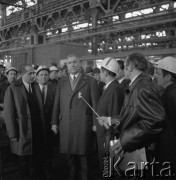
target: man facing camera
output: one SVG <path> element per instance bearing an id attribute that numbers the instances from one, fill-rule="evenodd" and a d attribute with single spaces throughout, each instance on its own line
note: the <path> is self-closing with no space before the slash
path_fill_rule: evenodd
<path id="1" fill-rule="evenodd" d="M 45 171 L 44 172 L 46 173 L 43 173 L 47 179 L 47 180 L 51 179 L 52 175 L 52 158 L 54 142 L 55 139 L 53 131 L 51 129 L 51 119 L 53 107 L 54 100 L 56 87 L 52 82 L 48 81 L 49 79 L 49 72 L 50 72 L 49 68 L 43 65 L 44 66 L 39 66 L 36 72 L 36 74 L 38 82 L 34 84 L 34 88 L 36 93 L 40 111 L 39 111 L 42 123 L 41 126 L 42 126 L 44 143 L 44 148 L 42 152 L 43 154 L 43 162 L 41 165 Z"/>
<path id="2" fill-rule="evenodd" d="M 78 175 L 80 175 L 82 180 L 87 180 L 87 174 L 88 170 L 87 163 L 87 155 L 93 152 L 93 142 L 92 137 L 93 119 L 95 119 L 92 111 L 84 101 L 77 96 L 81 93 L 82 96 L 95 110 L 99 94 L 96 81 L 94 78 L 87 75 L 81 70 L 80 65 L 80 60 L 77 56 L 72 54 L 68 56 L 67 60 L 67 64 L 69 75 L 62 77 L 58 83 L 55 99 L 53 112 L 52 117 L 52 129 L 56 134 L 58 131 L 58 127 L 59 125 L 60 139 L 60 153 L 67 154 L 68 158 L 69 175 L 68 179 L 78 179 Z"/>
<path id="3" fill-rule="evenodd" d="M 29 179 L 32 174 L 31 173 L 33 170 L 33 176 L 35 173 L 35 177 L 41 177 L 42 173 L 40 166 L 41 160 L 41 153 L 43 150 L 42 124 L 39 114 L 39 107 L 37 101 L 36 93 L 34 89 L 33 84 L 35 76 L 34 73 L 35 73 L 34 68 L 30 65 L 23 65 L 21 71 L 23 76 L 20 78 L 13 84 L 8 87 L 5 94 L 4 105 L 4 116 L 8 134 L 11 142 L 11 152 L 18 156 L 19 164 L 19 179 Z M 32 167 L 31 165 L 32 162 Z"/>

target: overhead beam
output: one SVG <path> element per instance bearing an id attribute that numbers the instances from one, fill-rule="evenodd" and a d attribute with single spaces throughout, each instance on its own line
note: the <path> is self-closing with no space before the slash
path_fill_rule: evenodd
<path id="1" fill-rule="evenodd" d="M 18 1 L 14 0 L 0 0 L 0 4 L 1 4 L 9 6 L 13 6 L 23 8 L 25 7 L 23 5 L 19 5 L 13 4 Z"/>

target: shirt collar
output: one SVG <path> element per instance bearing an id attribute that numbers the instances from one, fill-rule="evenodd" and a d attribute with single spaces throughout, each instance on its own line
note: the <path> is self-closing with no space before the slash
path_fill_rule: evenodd
<path id="1" fill-rule="evenodd" d="M 47 88 L 47 84 L 43 86 L 44 85 L 42 85 L 39 83 L 40 90 L 42 90 L 43 87 L 45 87 L 45 91 Z"/>
<path id="2" fill-rule="evenodd" d="M 137 79 L 138 76 L 142 74 L 141 72 L 140 74 L 136 75 L 131 81 L 129 85 L 130 86 L 131 86 L 133 82 Z"/>
<path id="3" fill-rule="evenodd" d="M 24 85 L 27 90 L 28 92 L 29 90 L 29 88 L 30 84 L 29 84 L 22 79 L 22 81 Z"/>
<path id="4" fill-rule="evenodd" d="M 117 82 L 122 83 L 122 81 L 126 78 L 124 77 Z"/>
<path id="5" fill-rule="evenodd" d="M 73 75 L 74 74 L 70 74 L 70 76 L 73 80 L 75 75 L 76 79 L 77 78 L 79 74 L 78 72 L 77 74 Z"/>

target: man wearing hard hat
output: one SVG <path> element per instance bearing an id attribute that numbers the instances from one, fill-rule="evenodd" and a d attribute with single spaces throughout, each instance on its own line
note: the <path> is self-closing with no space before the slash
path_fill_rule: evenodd
<path id="1" fill-rule="evenodd" d="M 50 72 L 49 77 L 49 81 L 53 83 L 55 85 L 57 85 L 58 79 L 58 68 L 55 66 L 51 66 L 49 69 Z"/>
<path id="2" fill-rule="evenodd" d="M 176 167 L 176 154 L 175 156 L 176 148 L 176 58 L 169 56 L 158 61 L 156 67 L 156 71 L 155 76 L 157 80 L 158 85 L 162 86 L 164 89 L 164 93 L 162 96 L 162 100 L 166 113 L 166 123 L 165 128 L 161 135 L 159 139 L 159 142 L 157 148 L 158 149 L 157 154 L 159 159 L 157 160 L 161 163 L 166 162 L 170 162 L 173 167 L 173 171 Z M 172 172 L 175 174 L 176 172 Z"/>
<path id="3" fill-rule="evenodd" d="M 129 85 L 129 92 L 126 98 L 119 116 L 118 120 L 120 124 L 118 129 L 119 133 L 118 141 L 111 147 L 112 152 L 118 157 L 125 156 L 125 157 L 118 167 L 121 168 L 123 165 L 124 171 L 129 168 L 128 163 L 133 162 L 140 164 L 146 161 L 144 146 L 146 149 L 150 145 L 163 129 L 164 115 L 165 115 L 164 110 L 156 90 L 154 86 L 149 77 L 145 74 L 147 67 L 147 60 L 142 54 L 138 53 L 133 53 L 126 58 L 125 63 L 125 78 L 131 80 L 131 83 Z M 108 123 L 110 121 L 108 117 L 102 117 L 98 119 Z M 126 157 L 129 152 L 130 156 Z M 112 119 L 110 123 L 113 123 Z M 136 150 L 141 149 L 138 151 Z"/>
<path id="4" fill-rule="evenodd" d="M 116 75 L 118 71 L 118 66 L 119 66 L 117 62 L 114 58 L 108 57 L 103 60 L 101 66 L 100 75 L 101 81 L 105 82 L 104 91 L 99 100 L 97 104 L 97 113 L 101 116 L 111 117 L 118 116 L 122 107 L 124 100 L 124 92 L 118 81 L 116 79 Z M 103 165 L 105 163 L 104 160 L 107 155 L 108 157 L 109 149 L 109 145 L 111 137 L 110 128 L 108 129 L 100 122 L 102 121 L 97 122 L 97 126 L 96 124 L 97 130 L 97 136 L 98 148 L 100 165 L 102 173 L 105 177 L 105 169 Z"/>

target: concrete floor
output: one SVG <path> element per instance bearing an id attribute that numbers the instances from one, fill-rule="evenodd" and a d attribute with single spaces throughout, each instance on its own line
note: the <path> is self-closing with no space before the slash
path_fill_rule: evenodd
<path id="1" fill-rule="evenodd" d="M 68 171 L 66 164 L 66 159 L 65 155 L 61 154 L 59 154 L 56 152 L 55 151 L 53 158 L 53 176 L 54 176 L 53 180 L 65 180 L 67 179 Z M 5 167 L 4 168 L 4 176 L 3 180 L 19 180 L 18 175 L 17 177 L 18 171 L 17 162 L 17 158 L 10 154 L 7 159 L 8 159 L 8 162 L 5 162 L 3 163 Z M 92 180 L 100 180 L 101 178 L 99 174 L 98 161 L 97 153 L 93 153 L 89 158 L 89 178 L 87 179 Z M 57 149 L 56 150 L 57 152 Z"/>

